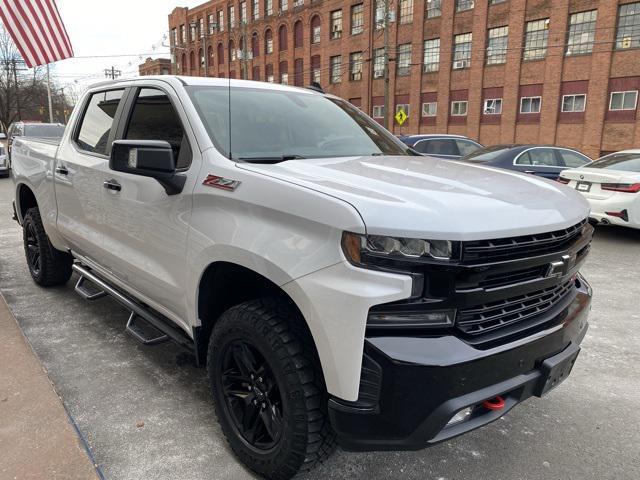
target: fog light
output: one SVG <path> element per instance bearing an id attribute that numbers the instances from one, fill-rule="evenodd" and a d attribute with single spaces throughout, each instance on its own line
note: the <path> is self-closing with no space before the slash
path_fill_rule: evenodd
<path id="1" fill-rule="evenodd" d="M 449 421 L 445 426 L 449 426 L 463 422 L 469 419 L 471 415 L 472 411 L 472 407 L 468 407 L 464 409 L 455 414 Z"/>

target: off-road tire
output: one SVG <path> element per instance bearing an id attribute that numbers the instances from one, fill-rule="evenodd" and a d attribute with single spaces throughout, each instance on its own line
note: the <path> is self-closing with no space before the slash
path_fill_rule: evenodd
<path id="1" fill-rule="evenodd" d="M 300 471 L 308 471 L 326 459 L 335 449 L 335 434 L 332 429 L 327 415 L 327 402 L 328 398 L 318 357 L 303 319 L 291 303 L 283 299 L 265 298 L 247 302 L 231 308 L 221 315 L 213 330 L 208 350 L 208 372 L 211 384 L 216 414 L 226 438 L 237 457 L 254 472 L 270 480 L 283 480 L 291 478 Z M 224 351 L 237 341 L 251 343 L 266 360 L 277 382 L 282 399 L 282 414 L 284 427 L 278 443 L 268 452 L 256 452 L 245 440 L 234 423 L 223 389 L 222 363 Z"/>
<path id="2" fill-rule="evenodd" d="M 36 206 L 27 210 L 23 222 L 23 239 L 26 259 L 29 271 L 33 279 L 38 285 L 46 287 L 65 284 L 71 276 L 72 270 L 73 257 L 68 253 L 57 250 L 52 246 L 46 233 L 44 228 L 39 210 Z M 39 259 L 37 267 L 32 263 L 30 255 L 30 249 L 36 252 Z"/>

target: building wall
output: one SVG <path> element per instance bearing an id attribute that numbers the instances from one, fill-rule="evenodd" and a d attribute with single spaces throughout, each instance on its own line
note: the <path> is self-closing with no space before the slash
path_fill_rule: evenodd
<path id="1" fill-rule="evenodd" d="M 412 23 L 392 22 L 390 29 L 390 128 L 396 133 L 453 133 L 467 135 L 485 144 L 520 142 L 555 144 L 579 148 L 594 158 L 602 152 L 640 146 L 640 125 L 638 110 L 619 112 L 609 111 L 610 91 L 640 88 L 640 49 L 614 50 L 619 4 L 636 3 L 628 0 L 508 0 L 490 5 L 488 0 L 476 0 L 471 10 L 456 12 L 456 0 L 442 0 L 442 14 L 435 18 L 425 18 L 426 0 L 414 0 Z M 253 19 L 252 0 L 247 1 L 247 23 L 239 27 L 240 1 L 213 0 L 192 9 L 176 8 L 169 16 L 170 33 L 175 28 L 178 33 L 177 44 L 172 34 L 173 72 L 177 74 L 242 78 L 243 62 L 238 59 L 229 63 L 229 42 L 233 41 L 235 49 L 239 48 L 242 36 L 257 36 L 258 52 L 246 65 L 247 77 L 265 81 L 266 71 L 272 71 L 276 82 L 280 81 L 282 71 L 286 69 L 289 84 L 308 85 L 312 80 L 312 58 L 320 58 L 320 83 L 325 90 L 349 100 L 372 116 L 374 106 L 383 104 L 383 79 L 373 79 L 373 51 L 383 47 L 383 30 L 375 28 L 375 1 L 305 0 L 296 6 L 289 0 L 287 10 L 279 13 L 281 0 L 273 0 L 274 15 L 265 17 L 265 0 L 259 0 L 259 19 Z M 597 19 L 592 54 L 565 56 L 569 14 L 596 9 Z M 522 60 L 526 22 L 549 18 L 547 53 L 543 60 Z M 486 65 L 487 30 L 503 26 L 509 26 L 506 64 Z M 454 35 L 470 32 L 473 37 L 470 68 L 452 69 Z M 224 12 L 224 31 L 201 37 L 197 31 L 195 41 L 191 41 L 189 24 L 203 18 L 206 34 L 209 13 L 217 19 L 219 9 Z M 423 41 L 440 37 L 440 59 L 438 72 L 423 73 Z M 398 45 L 412 44 L 410 75 L 398 76 L 396 61 Z M 586 94 L 585 112 L 561 112 L 562 95 Z M 362 33 L 351 35 L 350 7 L 361 3 L 364 10 L 364 27 Z M 520 114 L 521 96 L 542 96 L 541 111 L 535 114 Z M 363 51 L 362 78 L 353 81 L 349 74 L 349 54 Z M 342 37 L 330 39 L 330 13 L 342 9 Z M 408 121 L 401 127 L 393 121 L 394 103 L 408 103 L 410 108 Z M 483 101 L 488 98 L 502 98 L 502 114 L 483 115 Z M 342 74 L 340 83 L 330 82 L 330 57 L 341 55 Z M 451 116 L 451 101 L 468 101 L 467 116 Z M 421 117 L 421 104 L 437 101 L 436 117 Z M 320 18 L 321 41 L 312 44 L 312 18 Z M 274 52 L 265 55 L 265 33 L 272 31 Z M 228 5 L 235 5 L 235 28 L 228 29 Z M 278 31 L 283 24 L 287 29 L 285 50 L 280 48 Z M 302 25 L 301 46 L 294 46 L 296 22 Z M 187 40 L 183 43 L 180 37 L 180 25 L 185 25 Z M 393 3 L 399 21 L 399 0 Z M 200 50 L 205 54 L 206 69 L 202 64 Z M 252 42 L 247 40 L 247 50 L 251 50 Z"/>
<path id="2" fill-rule="evenodd" d="M 166 75 L 171 74 L 172 69 L 172 65 L 171 60 L 163 58 L 153 59 L 147 58 L 145 62 L 139 65 L 139 76 L 158 75 Z"/>

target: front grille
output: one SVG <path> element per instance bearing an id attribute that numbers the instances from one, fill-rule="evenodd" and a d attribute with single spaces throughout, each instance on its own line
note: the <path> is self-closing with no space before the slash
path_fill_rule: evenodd
<path id="1" fill-rule="evenodd" d="M 522 322 L 532 317 L 538 316 L 546 312 L 559 302 L 575 288 L 575 280 L 572 279 L 562 284 L 548 288 L 466 309 L 462 309 L 458 312 L 456 324 L 458 329 L 469 335 L 479 335 L 516 323 Z"/>
<path id="2" fill-rule="evenodd" d="M 521 270 L 488 275 L 483 280 L 478 283 L 479 286 L 486 289 L 490 289 L 508 285 L 512 285 L 537 279 L 543 277 L 548 266 L 548 264 L 541 266 L 537 266 Z"/>
<path id="3" fill-rule="evenodd" d="M 502 261 L 551 253 L 564 249 L 576 238 L 580 235 L 587 220 L 586 219 L 570 227 L 553 232 L 499 239 L 463 242 L 463 263 L 481 263 L 489 261 Z"/>

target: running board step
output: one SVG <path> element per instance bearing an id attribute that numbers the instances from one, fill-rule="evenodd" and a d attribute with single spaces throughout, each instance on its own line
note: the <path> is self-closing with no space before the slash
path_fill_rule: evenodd
<path id="1" fill-rule="evenodd" d="M 103 296 L 108 295 L 131 312 L 126 330 L 138 340 L 147 345 L 164 341 L 165 337 L 170 339 L 190 352 L 195 354 L 197 360 L 197 353 L 194 340 L 172 321 L 160 315 L 124 292 L 112 286 L 87 267 L 79 263 L 74 263 L 71 268 L 81 276 L 75 290 L 84 298 L 88 300 L 95 300 Z M 85 282 L 91 283 L 94 290 L 90 290 L 86 288 Z"/>
<path id="2" fill-rule="evenodd" d="M 169 339 L 168 335 L 162 332 L 140 317 L 133 311 L 132 311 L 126 325 L 126 331 L 143 345 L 151 345 L 163 342 Z"/>
<path id="3" fill-rule="evenodd" d="M 75 286 L 75 291 L 82 297 L 88 301 L 94 301 L 104 297 L 107 295 L 107 291 L 97 289 L 95 285 L 90 282 L 91 281 L 87 282 L 87 278 L 81 275 L 78 280 Z"/>

